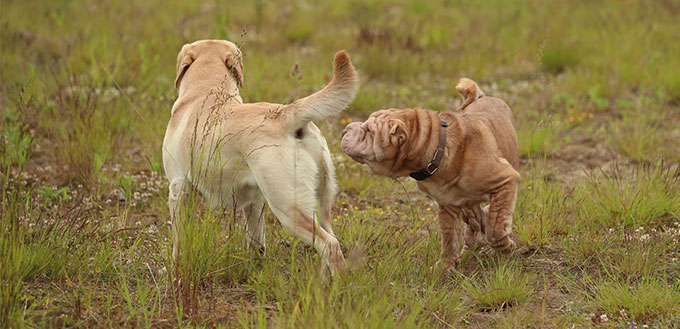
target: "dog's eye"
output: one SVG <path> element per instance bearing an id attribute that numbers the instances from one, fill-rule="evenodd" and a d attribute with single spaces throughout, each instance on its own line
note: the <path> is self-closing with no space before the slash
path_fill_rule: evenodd
<path id="1" fill-rule="evenodd" d="M 302 139 L 304 136 L 304 132 L 302 128 L 301 128 L 297 130 L 296 129 L 295 136 L 298 139 Z"/>

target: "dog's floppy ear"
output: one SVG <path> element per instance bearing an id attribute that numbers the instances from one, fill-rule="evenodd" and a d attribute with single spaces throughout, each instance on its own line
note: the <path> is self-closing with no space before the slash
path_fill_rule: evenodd
<path id="1" fill-rule="evenodd" d="M 244 82 L 242 57 L 243 58 L 242 54 L 239 49 L 234 52 L 229 52 L 226 59 L 225 63 L 228 68 L 235 79 L 237 83 L 238 87 L 242 87 Z"/>
<path id="2" fill-rule="evenodd" d="M 177 67 L 176 78 L 174 83 L 175 89 L 178 89 L 182 79 L 184 75 L 189 67 L 194 61 L 196 57 L 195 53 L 190 49 L 192 48 L 190 44 L 185 44 L 180 51 L 177 58 Z"/>
<path id="3" fill-rule="evenodd" d="M 398 145 L 402 145 L 408 138 L 408 134 L 404 126 L 404 123 L 400 120 L 399 120 L 394 119 L 389 121 L 390 130 L 389 135 L 390 133 L 390 139 L 395 138 Z"/>
<path id="4" fill-rule="evenodd" d="M 456 88 L 456 89 L 463 99 L 463 102 L 459 108 L 461 110 L 463 110 L 471 103 L 485 95 L 476 82 L 470 79 L 466 78 L 461 78 Z"/>

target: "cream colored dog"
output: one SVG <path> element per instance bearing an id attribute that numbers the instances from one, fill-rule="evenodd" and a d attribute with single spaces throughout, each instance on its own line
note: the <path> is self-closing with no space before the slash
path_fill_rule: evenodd
<path id="1" fill-rule="evenodd" d="M 393 177 L 410 176 L 418 180 L 418 187 L 438 202 L 442 249 L 439 263 L 448 273 L 459 260 L 462 243 L 462 231 L 461 218 L 467 224 L 464 237 L 465 247 L 472 247 L 485 240 L 494 248 L 503 253 L 509 253 L 515 244 L 510 238 L 512 219 L 520 176 L 516 170 L 519 162 L 517 140 L 512 121 L 512 113 L 506 103 L 498 98 L 486 97 L 474 81 L 463 78 L 456 88 L 463 97 L 462 113 L 439 112 L 417 109 L 397 110 L 393 109 L 374 112 L 364 123 L 354 122 L 348 125 L 343 132 L 342 150 L 356 161 L 367 164 L 375 174 Z M 482 210 L 480 204 L 488 201 L 489 205 Z"/>
<path id="2" fill-rule="evenodd" d="M 358 86 L 358 78 L 347 54 L 342 50 L 335 55 L 333 80 L 322 90 L 287 105 L 267 103 L 243 104 L 238 89 L 244 83 L 242 56 L 240 50 L 231 42 L 220 40 L 204 40 L 184 45 L 178 55 L 175 86 L 179 95 L 173 106 L 163 145 L 163 159 L 166 175 L 170 183 L 168 203 L 172 221 L 173 239 L 173 256 L 178 257 L 178 214 L 180 202 L 190 185 L 202 193 L 208 205 L 214 207 L 235 205 L 244 212 L 247 222 L 247 240 L 251 248 L 264 252 L 265 238 L 263 212 L 265 200 L 283 226 L 308 244 L 312 245 L 322 257 L 322 272 L 330 269 L 332 275 L 346 267 L 339 243 L 331 230 L 330 217 L 331 205 L 336 193 L 334 171 L 326 141 L 312 120 L 321 120 L 341 112 L 352 101 Z M 317 214 L 317 204 L 320 203 L 321 213 Z"/>

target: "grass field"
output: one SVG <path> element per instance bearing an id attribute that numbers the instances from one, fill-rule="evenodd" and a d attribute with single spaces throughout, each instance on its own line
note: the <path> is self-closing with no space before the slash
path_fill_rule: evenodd
<path id="1" fill-rule="evenodd" d="M 0 327 L 359 328 L 680 328 L 680 1 L 650 1 L 421 1 L 359 0 L 341 1 L 17 1 L 0 1 L 0 217 Z M 161 158 L 162 139 L 176 93 L 173 86 L 177 53 L 184 43 L 207 38 L 227 39 L 237 43 L 245 54 L 243 100 L 286 103 L 319 89 L 331 78 L 331 58 L 338 49 L 347 49 L 362 78 L 359 94 L 343 115 L 318 123 L 333 153 L 340 193 L 333 211 L 334 229 L 355 269 L 324 284 L 317 253 L 294 238 L 267 212 L 267 254 L 260 259 L 246 249 L 244 219 L 228 210 L 206 210 L 197 196 L 186 203 L 180 263 L 172 262 L 166 187 Z M 453 87 L 462 76 L 476 80 L 488 95 L 504 98 L 513 110 L 520 148 L 522 181 L 512 230 L 519 250 L 507 259 L 486 248 L 465 254 L 456 274 L 445 280 L 429 271 L 440 255 L 436 204 L 418 191 L 411 179 L 392 180 L 375 176 L 339 151 L 340 133 L 347 122 L 365 119 L 374 110 L 391 107 L 419 107 L 453 112 L 460 103 Z"/>

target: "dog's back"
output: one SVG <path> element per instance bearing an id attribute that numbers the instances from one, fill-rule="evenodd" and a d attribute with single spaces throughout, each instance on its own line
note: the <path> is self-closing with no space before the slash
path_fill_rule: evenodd
<path id="1" fill-rule="evenodd" d="M 463 112 L 462 116 L 469 120 L 478 120 L 483 122 L 490 130 L 494 136 L 499 149 L 502 155 L 514 168 L 518 168 L 519 163 L 518 146 L 517 138 L 513 123 L 513 116 L 509 107 L 502 99 L 486 96 L 476 83 L 470 79 L 462 78 L 456 88 L 463 98 L 463 102 L 460 108 Z"/>

